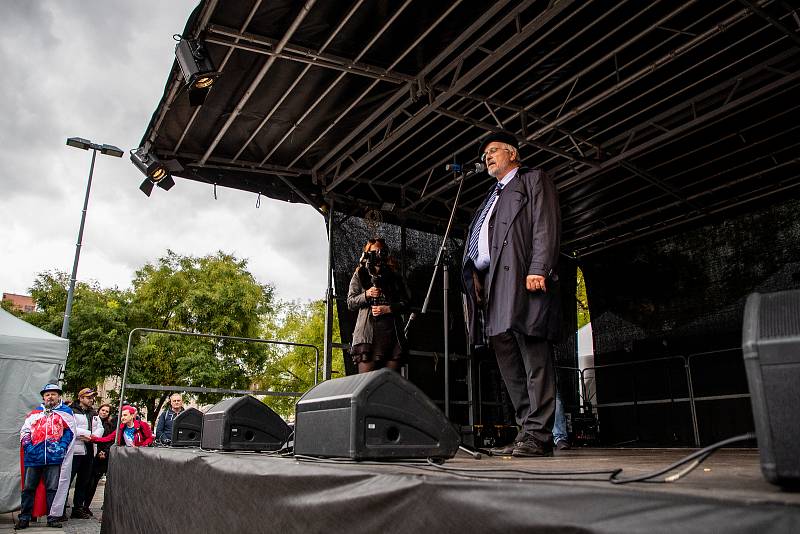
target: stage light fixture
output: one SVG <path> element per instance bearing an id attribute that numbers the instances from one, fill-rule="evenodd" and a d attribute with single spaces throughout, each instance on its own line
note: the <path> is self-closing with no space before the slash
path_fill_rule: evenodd
<path id="1" fill-rule="evenodd" d="M 162 161 L 154 154 L 142 147 L 131 151 L 131 160 L 134 164 L 146 177 L 146 178 L 139 187 L 145 195 L 149 197 L 155 185 L 167 191 L 176 184 L 170 173 L 182 170 L 182 168 L 176 160 Z"/>
<path id="2" fill-rule="evenodd" d="M 179 38 L 176 34 L 175 38 L 178 42 L 175 51 L 176 59 L 180 67 L 185 80 L 190 104 L 193 107 L 203 104 L 211 88 L 219 75 L 212 62 L 204 45 L 199 40 Z"/>

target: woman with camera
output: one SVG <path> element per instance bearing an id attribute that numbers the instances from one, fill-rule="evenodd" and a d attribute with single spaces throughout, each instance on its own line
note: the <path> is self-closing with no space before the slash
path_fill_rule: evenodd
<path id="1" fill-rule="evenodd" d="M 408 293 L 401 275 L 396 269 L 384 240 L 379 238 L 369 240 L 364 247 L 360 262 L 353 275 L 349 287 L 347 303 L 350 310 L 358 312 L 352 342 L 351 354 L 360 374 L 385 367 L 399 371 L 404 353 L 405 340 L 401 315 L 406 311 L 408 303 Z"/>

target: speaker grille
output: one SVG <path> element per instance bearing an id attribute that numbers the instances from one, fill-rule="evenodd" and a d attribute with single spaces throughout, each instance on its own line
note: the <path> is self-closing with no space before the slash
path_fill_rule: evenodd
<path id="1" fill-rule="evenodd" d="M 789 291 L 766 294 L 761 295 L 759 323 L 759 339 L 800 336 L 800 290 Z"/>

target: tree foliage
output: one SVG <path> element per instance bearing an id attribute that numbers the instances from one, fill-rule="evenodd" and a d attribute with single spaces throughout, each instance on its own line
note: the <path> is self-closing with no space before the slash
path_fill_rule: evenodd
<path id="1" fill-rule="evenodd" d="M 312 345 L 319 349 L 320 381 L 322 377 L 322 362 L 324 346 L 325 303 L 322 299 L 305 303 L 297 302 L 281 302 L 277 313 L 265 324 L 264 337 L 272 339 Z M 274 345 L 270 349 L 270 355 L 267 367 L 259 378 L 259 389 L 267 389 L 273 391 L 291 391 L 303 393 L 314 385 L 314 374 L 316 353 L 312 348 Z M 285 417 L 292 415 L 297 397 L 280 397 L 272 396 L 264 400 L 275 411 Z M 344 368 L 341 350 L 335 350 L 333 356 L 333 376 L 344 376 Z M 333 329 L 333 343 L 340 343 L 338 320 L 334 306 Z"/>
<path id="2" fill-rule="evenodd" d="M 121 374 L 128 326 L 128 310 L 131 296 L 129 292 L 112 289 L 102 289 L 95 283 L 77 283 L 74 292 L 69 334 L 70 346 L 64 378 L 64 388 L 68 395 L 73 396 L 82 388 L 100 383 L 107 377 Z M 39 273 L 31 289 L 31 294 L 37 304 L 37 311 L 23 316 L 25 320 L 56 335 L 60 335 L 63 323 L 69 279 L 66 273 L 58 271 Z"/>
<path id="3" fill-rule="evenodd" d="M 578 330 L 590 322 L 590 317 L 588 301 L 584 277 L 581 269 L 577 268 L 577 287 L 576 291 L 577 313 L 578 318 L 577 323 Z"/>
<path id="4" fill-rule="evenodd" d="M 273 313 L 273 287 L 259 284 L 247 270 L 247 263 L 223 252 L 203 257 L 182 256 L 169 251 L 154 263 L 148 263 L 136 272 L 132 290 L 102 289 L 95 283 L 76 283 L 69 334 L 70 350 L 65 371 L 65 391 L 73 395 L 82 388 L 99 384 L 109 377 L 122 376 L 130 331 L 136 328 L 144 328 L 242 338 L 259 338 L 262 331 L 262 325 Z M 267 368 L 268 349 L 262 344 L 212 337 L 195 337 L 154 333 L 137 333 L 132 338 L 127 383 L 202 387 L 228 389 L 251 389 L 254 377 L 262 376 Z M 65 272 L 41 272 L 30 291 L 39 311 L 23 316 L 27 321 L 57 335 L 61 332 L 69 279 Z M 149 418 L 153 423 L 170 392 L 129 388 L 126 392 L 126 400 L 146 409 Z M 213 403 L 221 399 L 219 394 L 198 395 L 199 403 Z"/>
<path id="5" fill-rule="evenodd" d="M 273 287 L 259 284 L 246 269 L 247 263 L 223 252 L 203 257 L 181 256 L 169 251 L 154 264 L 148 264 L 136 272 L 131 307 L 131 325 L 144 328 L 244 338 L 259 338 L 261 322 L 272 312 Z M 128 383 L 140 383 L 230 389 L 250 389 L 253 376 L 259 375 L 265 368 L 267 349 L 261 344 L 210 337 L 200 337 L 153 333 L 147 333 L 138 338 L 132 352 Z M 152 421 L 161 409 L 170 392 L 131 390 L 125 396 L 147 408 Z M 199 403 L 212 403 L 221 399 L 218 394 L 202 394 L 198 396 Z"/>

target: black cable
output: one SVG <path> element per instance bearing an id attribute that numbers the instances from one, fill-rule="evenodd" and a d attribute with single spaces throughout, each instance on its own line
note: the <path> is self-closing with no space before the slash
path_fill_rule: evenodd
<path id="1" fill-rule="evenodd" d="M 727 445 L 743 441 L 748 441 L 756 439 L 756 435 L 753 432 L 729 438 L 708 446 L 689 455 L 665 468 L 655 472 L 625 479 L 616 478 L 616 474 L 611 476 L 609 480 L 612 484 L 624 484 L 634 482 L 651 482 L 662 483 L 673 482 L 686 475 L 699 465 L 715 451 Z M 689 469 L 681 473 L 676 478 L 668 477 L 662 480 L 650 480 L 656 477 L 669 472 L 697 458 L 697 462 Z"/>

